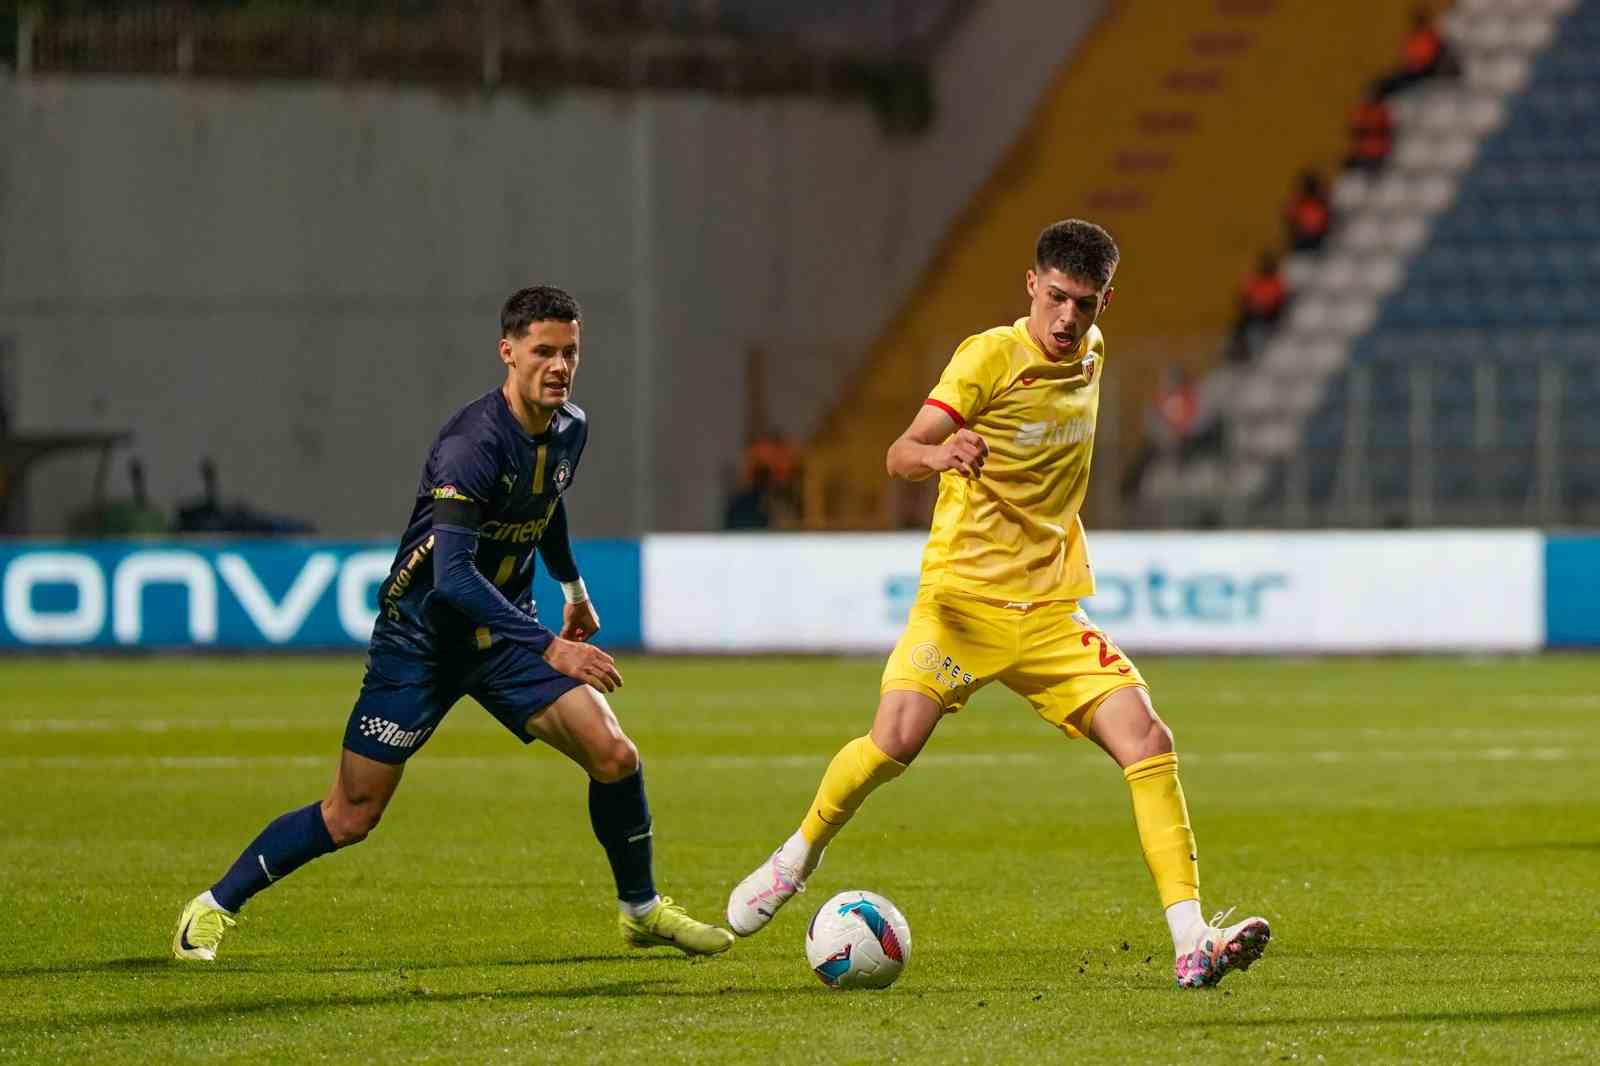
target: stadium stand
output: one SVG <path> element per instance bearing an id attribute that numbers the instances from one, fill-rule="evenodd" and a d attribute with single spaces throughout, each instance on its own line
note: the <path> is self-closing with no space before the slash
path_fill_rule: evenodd
<path id="1" fill-rule="evenodd" d="M 1283 235 L 1277 206 L 1309 160 L 1342 158 L 1345 114 L 1364 86 L 1390 69 L 1411 11 L 1388 0 L 1355 0 L 1337 5 L 1293 5 L 1237 0 L 1177 5 L 1149 0 L 1130 0 L 1112 6 L 1080 45 L 1062 54 L 1061 67 L 1014 147 L 951 227 L 906 301 L 893 313 L 806 451 L 805 522 L 814 528 L 884 528 L 926 520 L 881 474 L 882 451 L 901 430 L 961 338 L 1020 313 L 1026 256 L 1044 222 L 1077 214 L 1106 224 L 1123 248 L 1116 307 L 1107 323 L 1113 372 L 1106 378 L 1086 520 L 1098 526 L 1117 523 L 1119 470 L 1139 455 L 1138 426 L 1163 370 L 1178 363 L 1196 375 L 1216 360 L 1236 313 L 1236 289 L 1211 289 L 1217 278 L 1236 279 Z M 1228 206 L 1255 202 L 1267 208 L 1259 216 Z"/>
<path id="2" fill-rule="evenodd" d="M 1600 504 L 1600 305 L 1600 133 L 1600 0 L 1474 0 L 1462 3 L 1446 18 L 1446 33 L 1464 63 L 1464 78 L 1412 87 L 1392 100 L 1399 129 L 1393 156 L 1378 176 L 1348 171 L 1334 187 L 1334 204 L 1341 223 L 1322 254 L 1293 256 L 1285 267 L 1298 296 L 1292 313 L 1249 371 L 1241 371 L 1228 417 L 1232 454 L 1209 470 L 1168 468 L 1146 488 L 1146 514 L 1175 523 L 1220 518 L 1257 524 L 1373 524 L 1571 522 L 1592 518 Z M 1228 495 L 1223 516 L 1206 516 L 1217 491 Z"/>
<path id="3" fill-rule="evenodd" d="M 793 94 L 861 99 L 872 105 L 889 130 L 912 133 L 925 127 L 930 117 L 929 53 L 964 16 L 970 0 L 943 0 L 887 10 L 836 2 L 796 5 L 689 0 L 479 0 L 468 3 L 411 0 L 334 4 L 237 0 L 182 4 L 79 2 L 23 7 L 4 46 L 0 59 L 23 73 L 175 75 L 235 79 L 285 78 L 416 83 L 542 93 L 568 88 L 693 90 L 732 95 Z"/>

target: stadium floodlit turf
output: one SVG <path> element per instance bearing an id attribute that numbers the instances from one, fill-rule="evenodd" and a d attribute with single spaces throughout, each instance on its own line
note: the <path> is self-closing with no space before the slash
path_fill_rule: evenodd
<path id="1" fill-rule="evenodd" d="M 1209 992 L 1175 990 L 1166 931 L 1137 846 L 1122 778 L 1092 745 L 1064 741 L 996 685 L 944 727 L 913 771 L 875 796 L 801 896 L 766 932 L 709 961 L 622 946 L 603 857 L 589 834 L 582 775 L 548 750 L 521 748 L 478 708 L 463 702 L 413 764 L 383 826 L 361 847 L 320 860 L 254 900 L 212 966 L 167 957 L 174 917 L 272 816 L 322 794 L 360 673 L 360 659 L 0 659 L 0 1060 L 142 1061 L 890 1061 L 1594 1062 L 1600 1059 L 1600 691 L 1595 657 L 1409 660 L 1153 660 L 1141 663 L 1179 740 L 1184 780 L 1200 841 L 1205 904 L 1269 917 L 1275 937 L 1264 961 Z M 661 885 L 700 916 L 718 916 L 730 887 L 793 827 L 832 751 L 866 727 L 880 664 L 861 660 L 624 660 L 626 685 L 613 702 L 646 756 Z M 887 992 L 832 993 L 807 971 L 801 944 L 810 907 L 850 886 L 882 891 L 904 909 L 913 930 L 913 961 Z"/>

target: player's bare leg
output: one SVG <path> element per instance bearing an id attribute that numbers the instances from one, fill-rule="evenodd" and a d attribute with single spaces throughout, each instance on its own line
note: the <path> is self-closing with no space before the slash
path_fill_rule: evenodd
<path id="1" fill-rule="evenodd" d="M 825 848 L 875 788 L 901 774 L 925 746 L 945 712 L 939 703 L 921 691 L 893 690 L 883 693 L 869 735 L 854 739 L 834 755 L 802 824 L 772 855 L 738 884 L 730 895 L 727 914 L 730 927 L 741 936 L 750 935 L 765 927 L 787 901 L 805 888 L 805 881 L 820 863 Z"/>
<path id="2" fill-rule="evenodd" d="M 602 693 L 585 684 L 566 693 L 527 721 L 528 732 L 572 760 L 590 776 L 589 805 L 592 827 L 609 860 L 616 880 L 620 909 L 619 924 L 625 939 L 636 947 L 671 946 L 690 954 L 712 954 L 726 950 L 734 941 L 727 931 L 692 919 L 681 906 L 655 892 L 652 865 L 652 826 L 637 749 L 622 729 Z"/>
<path id="3" fill-rule="evenodd" d="M 257 836 L 216 884 L 190 900 L 181 913 L 174 932 L 172 950 L 176 958 L 192 961 L 213 961 L 220 941 L 241 907 L 257 893 L 318 856 L 361 841 L 374 829 L 398 786 L 404 765 L 383 763 L 343 749 L 328 795 L 320 802 L 287 813 L 272 822 Z"/>
<path id="4" fill-rule="evenodd" d="M 321 804 L 323 820 L 336 847 L 340 848 L 363 841 L 376 827 L 399 786 L 405 764 L 390 764 L 371 759 L 344 749 L 328 794 Z"/>
<path id="5" fill-rule="evenodd" d="M 1160 720 L 1143 687 L 1131 686 L 1111 693 L 1094 712 L 1087 734 L 1117 762 L 1128 782 L 1142 849 L 1160 894 L 1174 945 L 1176 981 L 1185 988 L 1215 985 L 1230 969 L 1246 969 L 1263 953 L 1271 935 L 1266 920 L 1255 917 L 1221 928 L 1231 910 L 1204 922 L 1199 898 L 1197 852 L 1177 768 L 1171 730 Z"/>

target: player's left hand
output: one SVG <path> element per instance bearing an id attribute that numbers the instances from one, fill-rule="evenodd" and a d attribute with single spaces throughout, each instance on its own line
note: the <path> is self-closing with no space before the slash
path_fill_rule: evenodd
<path id="1" fill-rule="evenodd" d="M 565 604 L 563 612 L 563 627 L 559 635 L 564 639 L 580 642 L 586 641 L 598 632 L 600 625 L 597 614 L 590 599 L 576 604 Z"/>

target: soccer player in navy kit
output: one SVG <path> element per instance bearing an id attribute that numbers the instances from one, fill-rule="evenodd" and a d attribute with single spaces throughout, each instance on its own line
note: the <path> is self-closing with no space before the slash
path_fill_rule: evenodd
<path id="1" fill-rule="evenodd" d="M 562 495 L 571 485 L 587 439 L 587 416 L 569 400 L 579 361 L 580 309 L 569 293 L 544 285 L 513 293 L 502 309 L 499 355 L 506 368 L 505 384 L 457 412 L 442 428 L 426 460 L 410 521 L 390 573 L 379 591 L 379 614 L 371 640 L 364 683 L 346 729 L 340 760 L 327 798 L 283 815 L 267 826 L 216 883 L 185 906 L 173 936 L 177 958 L 210 961 L 238 909 L 252 896 L 316 857 L 363 840 L 377 824 L 400 782 L 405 761 L 424 745 L 455 701 L 469 694 L 525 744 L 541 739 L 588 772 L 590 822 L 613 870 L 620 905 L 619 924 L 625 940 L 637 947 L 673 946 L 689 954 L 713 954 L 732 946 L 732 933 L 695 920 L 653 887 L 651 821 L 637 752 L 602 695 L 623 684 L 612 657 L 586 642 L 600 627 L 573 557 Z M 535 548 L 550 574 L 562 584 L 566 602 L 560 636 L 538 622 L 531 594 Z"/>

